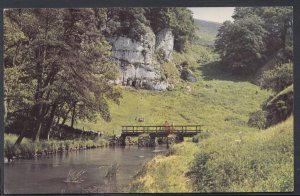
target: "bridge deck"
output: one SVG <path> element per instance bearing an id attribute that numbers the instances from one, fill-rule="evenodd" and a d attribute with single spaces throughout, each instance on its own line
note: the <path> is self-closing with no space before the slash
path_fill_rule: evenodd
<path id="1" fill-rule="evenodd" d="M 173 133 L 175 134 L 194 135 L 200 132 L 201 130 L 202 125 L 186 125 L 184 126 L 122 126 L 122 135 L 133 136 L 137 136 L 140 134 L 146 133 L 148 134 L 152 134 L 154 133 L 159 135 L 168 133 L 169 134 Z"/>

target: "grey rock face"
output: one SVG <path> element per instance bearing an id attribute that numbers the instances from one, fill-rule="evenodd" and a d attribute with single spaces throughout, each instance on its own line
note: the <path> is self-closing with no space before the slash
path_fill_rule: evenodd
<path id="1" fill-rule="evenodd" d="M 164 60 L 169 61 L 170 61 L 172 52 L 173 51 L 174 43 L 174 37 L 172 33 L 171 29 L 163 29 L 157 34 L 156 39 L 156 43 L 155 48 L 157 52 L 162 52 Z"/>
<path id="2" fill-rule="evenodd" d="M 149 29 L 149 32 L 145 35 L 141 37 L 140 41 L 134 40 L 130 38 L 123 36 L 117 37 L 113 37 L 108 39 L 112 45 L 112 55 L 117 64 L 119 65 L 120 77 L 115 83 L 131 86 L 138 88 L 144 88 L 154 90 L 164 90 L 168 87 L 167 83 L 160 80 L 161 79 L 160 66 L 156 58 L 155 53 L 158 49 L 163 52 L 166 60 L 170 59 L 173 48 L 174 42 L 174 38 L 172 34 L 171 30 L 167 29 L 160 31 L 157 36 Z"/>

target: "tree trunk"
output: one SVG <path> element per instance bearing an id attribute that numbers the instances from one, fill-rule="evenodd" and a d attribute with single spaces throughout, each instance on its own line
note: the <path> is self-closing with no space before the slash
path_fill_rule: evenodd
<path id="1" fill-rule="evenodd" d="M 33 142 L 37 141 L 38 143 L 40 136 L 40 134 L 42 126 L 43 116 L 42 118 L 43 111 L 44 109 L 43 104 L 39 104 L 39 106 L 37 106 L 36 115 L 37 119 L 36 117 L 36 127 L 35 125 L 36 131 L 34 132 L 33 139 L 32 137 Z"/>
<path id="2" fill-rule="evenodd" d="M 18 146 L 19 146 L 22 141 L 24 137 L 24 134 L 20 134 L 16 141 L 14 145 L 15 147 Z"/>
<path id="3" fill-rule="evenodd" d="M 27 125 L 32 124 L 32 121 L 29 119 L 27 120 L 23 123 L 23 127 L 24 127 L 21 132 L 21 133 L 17 139 L 14 145 L 15 147 L 18 146 L 19 146 L 23 139 L 25 135 L 26 130 L 28 130 L 25 128 L 30 127 Z"/>
<path id="4" fill-rule="evenodd" d="M 4 116 L 4 128 L 6 124 L 7 114 L 7 100 L 8 99 L 4 98 L 4 104 L 3 102 L 4 106 L 3 104 Z"/>
<path id="5" fill-rule="evenodd" d="M 57 105 L 58 104 L 54 103 L 50 112 L 50 115 L 48 120 L 46 124 L 45 131 L 45 137 L 46 135 L 49 141 L 49 135 L 51 131 L 53 122 L 55 116 L 55 112 L 57 107 Z"/>
<path id="6" fill-rule="evenodd" d="M 71 127 L 73 128 L 75 117 L 76 107 L 76 103 L 75 101 L 73 108 L 72 116 L 71 123 Z"/>
<path id="7" fill-rule="evenodd" d="M 55 125 L 58 126 L 60 121 L 60 116 L 57 116 L 57 119 Z"/>
<path id="8" fill-rule="evenodd" d="M 69 112 L 70 114 L 71 109 L 70 107 L 66 114 L 64 118 L 63 116 L 63 120 L 61 124 L 62 125 L 64 125 L 67 119 Z"/>

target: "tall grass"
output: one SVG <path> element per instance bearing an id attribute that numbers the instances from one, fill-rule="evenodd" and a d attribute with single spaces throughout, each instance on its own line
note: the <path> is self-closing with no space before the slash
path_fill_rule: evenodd
<path id="1" fill-rule="evenodd" d="M 157 156 L 146 164 L 138 174 L 135 179 L 130 185 L 130 192 L 139 193 L 147 192 L 151 193 L 174 192 L 190 192 L 192 188 L 192 184 L 191 184 L 189 179 L 185 175 L 186 170 L 187 172 L 188 166 L 192 160 L 194 155 L 197 151 L 196 144 L 184 142 L 171 147 L 171 151 L 172 155 L 166 157 L 161 155 Z"/>
<path id="2" fill-rule="evenodd" d="M 56 152 L 69 151 L 83 149 L 87 149 L 99 147 L 102 147 L 108 144 L 108 141 L 102 138 L 100 138 L 93 140 L 63 140 L 60 141 L 56 140 L 42 140 L 38 142 L 33 142 L 25 137 L 21 144 L 17 147 L 14 146 L 14 144 L 17 139 L 17 135 L 11 134 L 4 134 L 4 156 L 9 160 L 16 158 L 32 158 L 41 155 L 56 153 Z"/>

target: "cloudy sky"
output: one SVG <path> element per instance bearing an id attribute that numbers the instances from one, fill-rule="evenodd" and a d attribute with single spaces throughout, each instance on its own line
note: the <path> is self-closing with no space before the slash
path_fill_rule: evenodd
<path id="1" fill-rule="evenodd" d="M 194 18 L 199 19 L 216 22 L 222 23 L 223 22 L 226 20 L 232 20 L 231 16 L 232 16 L 234 9 L 234 7 L 195 7 L 191 8 L 191 7 L 189 8 L 193 13 Z"/>

